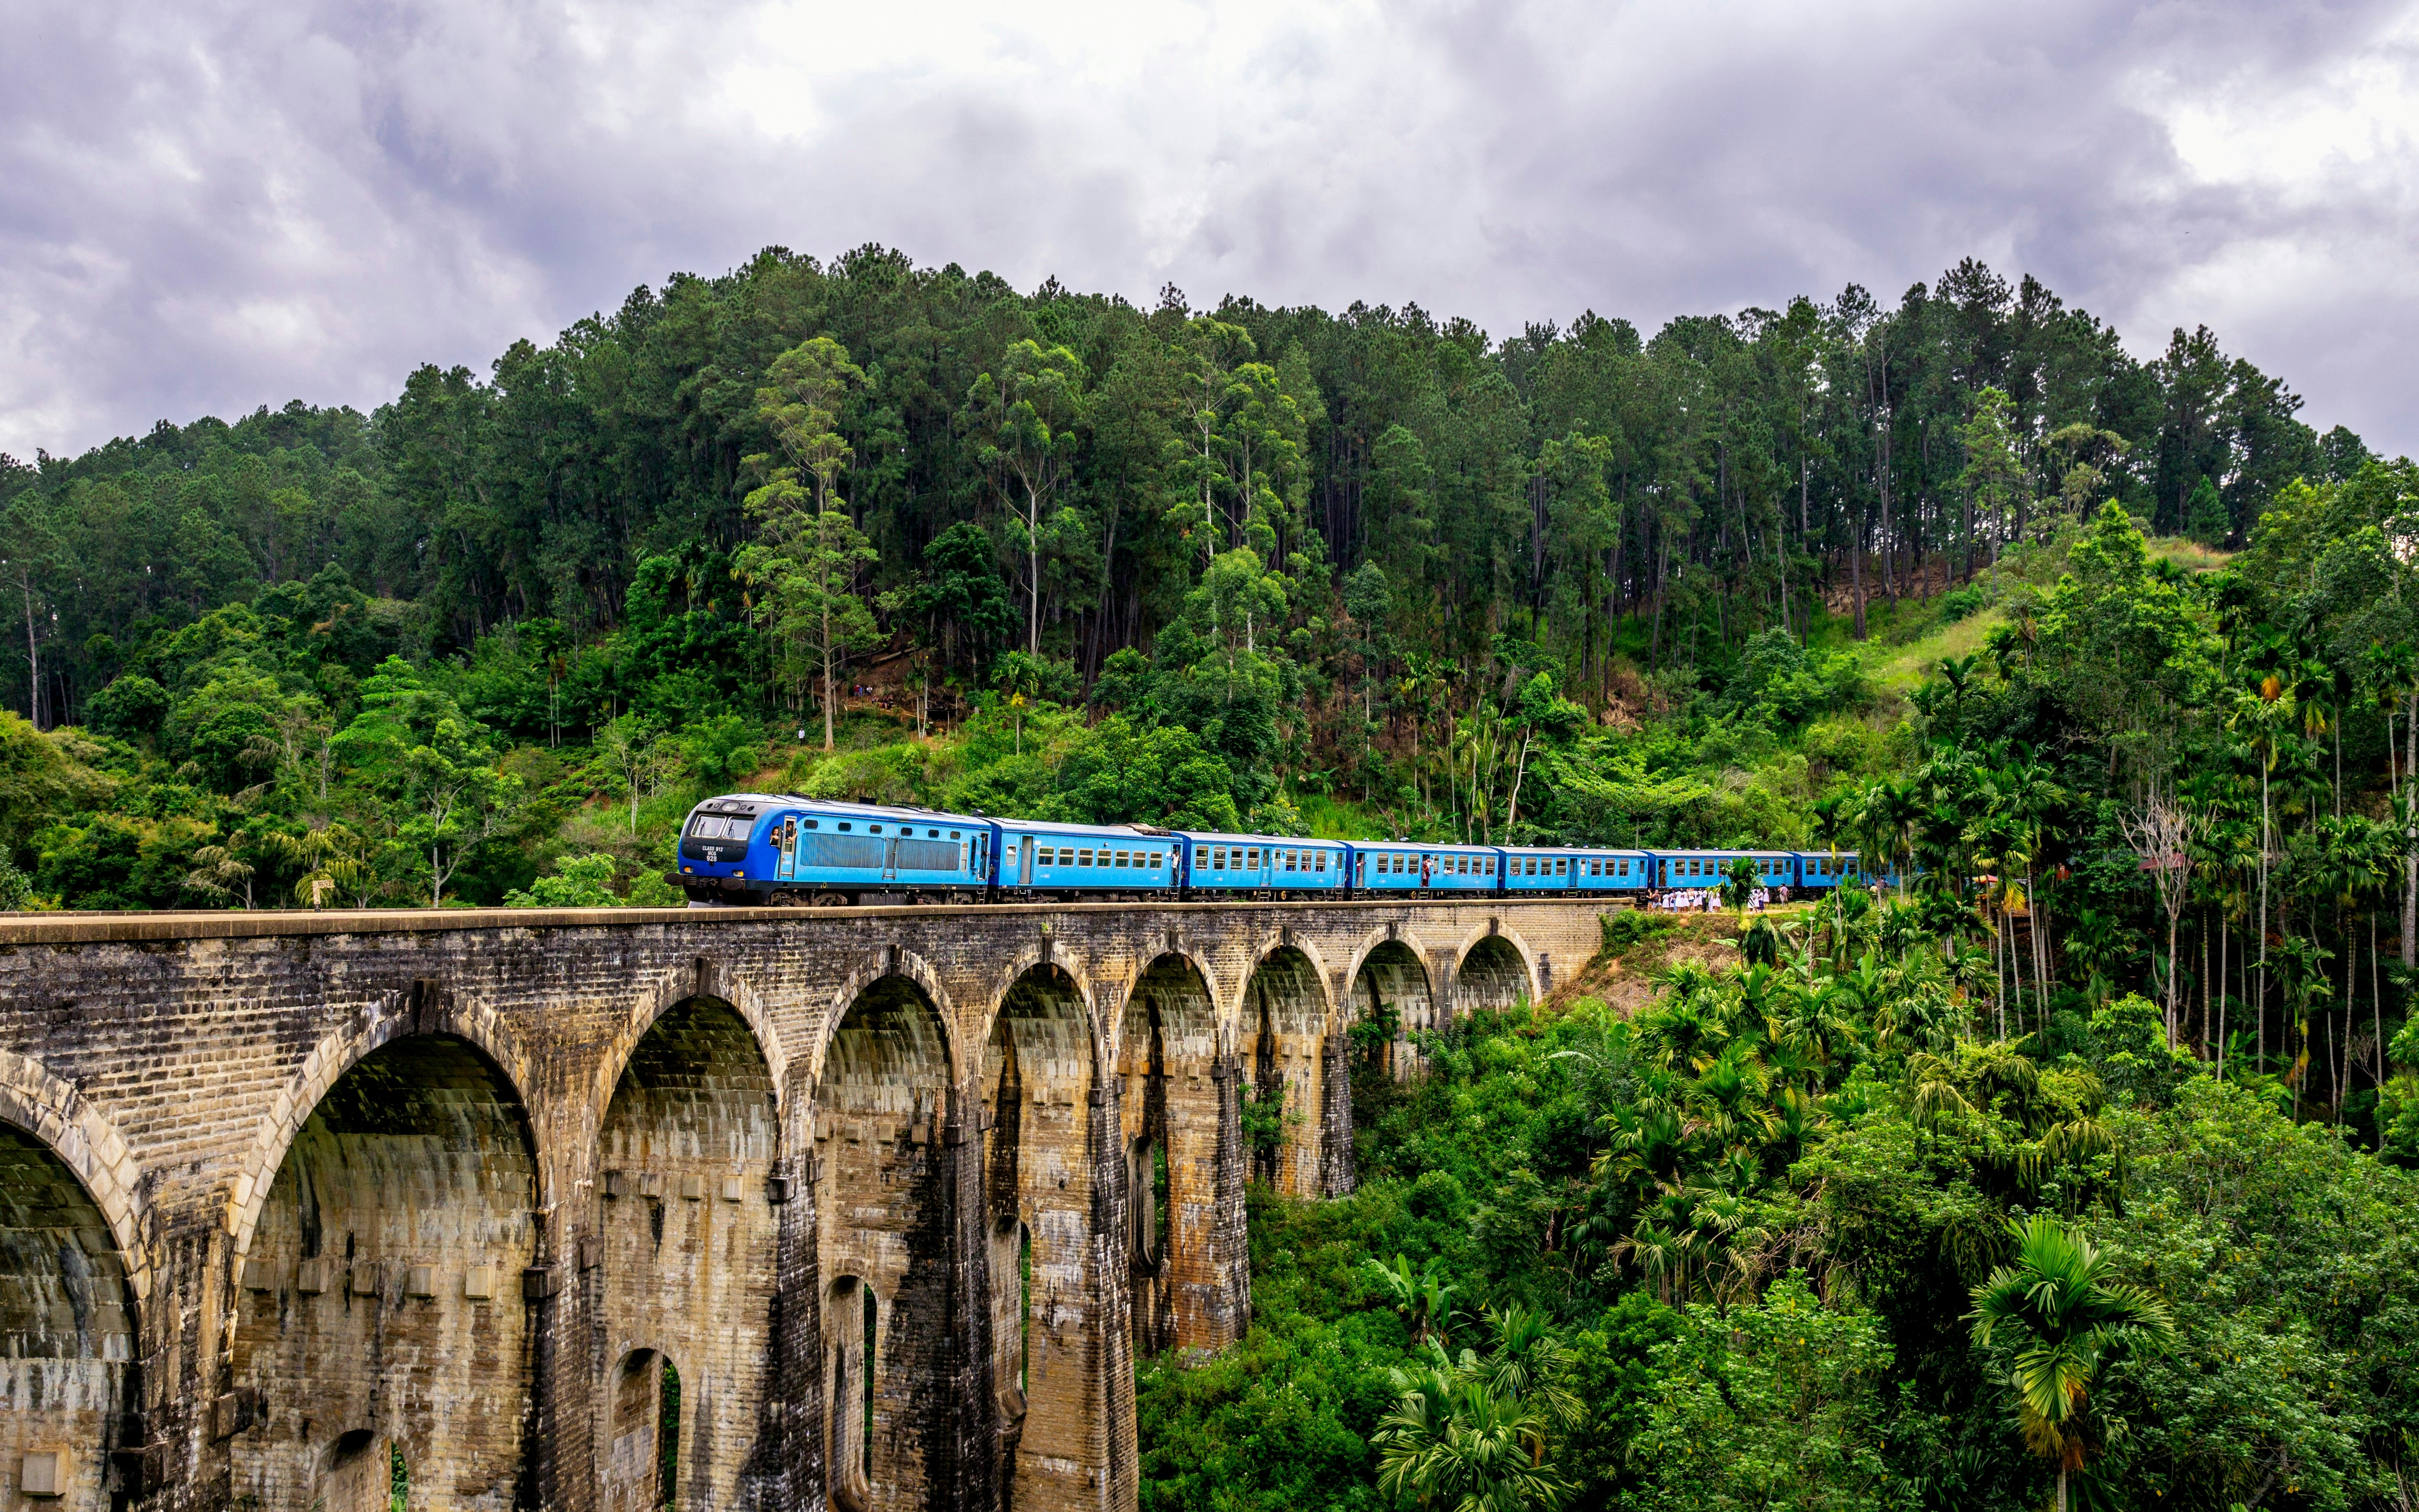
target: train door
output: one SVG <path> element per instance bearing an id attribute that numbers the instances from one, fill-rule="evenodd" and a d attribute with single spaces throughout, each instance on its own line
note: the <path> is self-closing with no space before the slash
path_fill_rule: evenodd
<path id="1" fill-rule="evenodd" d="M 780 881 L 791 882 L 795 880 L 798 836 L 798 819 L 793 815 L 774 826 L 773 839 L 778 849 L 776 876 Z"/>
<path id="2" fill-rule="evenodd" d="M 897 875 L 900 840 L 892 837 L 885 843 L 882 876 L 885 881 L 895 880 Z"/>
<path id="3" fill-rule="evenodd" d="M 1019 886 L 1029 887 L 1032 883 L 1032 872 L 1034 860 L 1035 843 L 1031 837 L 1025 837 L 1016 842 L 1018 855 L 1017 867 Z"/>

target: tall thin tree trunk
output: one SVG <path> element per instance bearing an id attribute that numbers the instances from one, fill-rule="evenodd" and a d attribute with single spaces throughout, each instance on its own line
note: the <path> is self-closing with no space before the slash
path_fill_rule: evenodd
<path id="1" fill-rule="evenodd" d="M 1028 654 L 1038 659 L 1039 612 L 1039 538 L 1038 532 L 1039 503 L 1038 493 L 1028 485 L 1028 538 L 1029 611 Z"/>
<path id="2" fill-rule="evenodd" d="M 2176 1048 L 2178 1026 L 2178 967 L 2176 953 L 2179 913 L 2171 910 L 2168 941 L 2167 963 L 2166 1045 L 2171 1054 Z"/>
<path id="3" fill-rule="evenodd" d="M 29 719 L 38 730 L 43 728 L 41 685 L 35 616 L 31 601 L 30 575 L 21 569 L 21 589 L 23 593 L 28 648 L 28 668 Z"/>
<path id="4" fill-rule="evenodd" d="M 2381 1012 L 2380 970 L 2378 958 L 2377 925 L 2375 912 L 2372 908 L 2370 915 L 2370 952 L 2372 970 L 2372 995 L 2373 1030 L 2376 1040 L 2375 1051 L 2377 1056 L 2376 1085 L 2381 1089 L 2385 1075 L 2385 1044 L 2381 1026 Z"/>
<path id="5" fill-rule="evenodd" d="M 2269 876 L 2271 835 L 2270 772 L 2263 764 L 2262 779 L 2262 817 L 2259 871 L 2260 898 L 2258 924 L 2258 952 L 2257 989 L 2254 1003 L 2256 1026 L 2255 1046 L 2255 1067 L 2265 1067 L 2265 989 L 2267 975 L 2266 964 L 2269 911 Z"/>
<path id="6" fill-rule="evenodd" d="M 827 752 L 835 749 L 835 674 L 829 595 L 826 592 L 821 616 L 822 631 L 823 709 L 824 715 L 824 749 Z"/>
<path id="7" fill-rule="evenodd" d="M 2405 883 L 2401 918 L 2400 949 L 2405 968 L 2419 966 L 2419 826 L 2406 831 Z M 2414 766 L 2419 766 L 2419 692 L 2413 692 L 2408 699 L 2406 731 L 2408 738 L 2406 748 L 2411 751 Z"/>

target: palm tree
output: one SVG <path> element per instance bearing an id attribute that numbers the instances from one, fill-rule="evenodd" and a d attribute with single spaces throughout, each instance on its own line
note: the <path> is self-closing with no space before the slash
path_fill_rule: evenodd
<path id="1" fill-rule="evenodd" d="M 1725 904 L 1737 910 L 1742 921 L 1754 890 L 1761 885 L 1761 876 L 1754 857 L 1743 856 L 1735 859 L 1722 873 L 1720 892 Z"/>
<path id="2" fill-rule="evenodd" d="M 1949 688 L 1956 712 L 1962 716 L 1963 701 L 1970 687 L 1980 659 L 1980 653 L 1975 653 L 1962 658 L 1953 656 L 1944 657 L 1939 664 L 1940 672 Z"/>
<path id="3" fill-rule="evenodd" d="M 2255 691 L 2237 695 L 2236 707 L 2227 723 L 2245 738 L 2260 760 L 2261 809 L 2258 868 L 2259 895 L 2257 987 L 2256 995 L 2256 1053 L 2262 1061 L 2265 1056 L 2265 1002 L 2271 863 L 2273 854 L 2271 792 L 2272 779 L 2294 714 L 2282 675 L 2272 671 L 2261 679 Z"/>
<path id="4" fill-rule="evenodd" d="M 1549 1462 L 1548 1416 L 1516 1395 L 1502 1393 L 1488 1380 L 1488 1369 L 1466 1350 L 1456 1365 L 1438 1353 L 1421 1368 L 1390 1371 L 1399 1399 L 1372 1436 L 1380 1448 L 1379 1489 L 1390 1497 L 1457 1512 L 1552 1512 L 1575 1489 Z"/>
<path id="5" fill-rule="evenodd" d="M 2068 1475 L 2085 1464 L 2088 1443 L 2082 1427 L 2088 1395 L 2106 1362 L 2135 1346 L 2164 1348 L 2174 1335 L 2165 1304 L 2145 1288 L 2104 1281 L 2107 1264 L 2082 1233 L 2072 1233 L 2052 1215 L 2037 1214 L 2008 1227 L 2019 1248 L 2014 1264 L 1996 1266 L 1987 1279 L 1973 1288 L 1972 1336 L 1985 1350 L 2001 1338 L 2017 1350 L 2009 1381 L 2015 1389 L 2018 1420 L 2027 1446 L 2057 1462 L 2057 1512 L 2068 1508 Z"/>

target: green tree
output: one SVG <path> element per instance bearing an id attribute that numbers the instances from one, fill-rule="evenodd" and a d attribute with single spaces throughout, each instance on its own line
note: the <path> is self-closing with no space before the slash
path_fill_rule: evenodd
<path id="1" fill-rule="evenodd" d="M 394 856 L 426 882 L 431 907 L 442 906 L 446 887 L 467 862 L 516 824 L 521 800 L 522 780 L 499 766 L 487 730 L 462 711 L 450 695 L 427 683 L 418 671 L 392 657 L 362 687 L 362 710 L 334 740 L 358 786 L 377 804 Z"/>
<path id="2" fill-rule="evenodd" d="M 508 907 L 588 908 L 619 906 L 624 901 L 610 889 L 615 862 L 609 855 L 594 854 L 562 857 L 553 875 L 538 877 L 529 890 L 508 890 L 503 901 Z"/>
<path id="3" fill-rule="evenodd" d="M 2211 548 L 2223 546 L 2231 531 L 2223 500 L 2215 485 L 2205 473 L 2197 479 L 2183 507 L 2183 533 L 2199 543 Z"/>
<path id="4" fill-rule="evenodd" d="M 1657 1386 L 1645 1425 L 1632 1441 L 1630 1458 L 1642 1470 L 1642 1485 L 1629 1504 L 1672 1512 L 1737 1508 L 1853 1509 L 1916 1505 L 1913 1485 L 1893 1473 L 1887 1448 L 1890 1415 L 1883 1386 L 1894 1354 L 1876 1319 L 1859 1311 L 1826 1307 L 1797 1273 L 1777 1279 L 1761 1302 L 1717 1309 L 1691 1304 L 1679 1336 L 1654 1350 Z"/>
<path id="5" fill-rule="evenodd" d="M 780 355 L 756 396 L 756 414 L 773 434 L 779 451 L 747 459 L 765 481 L 747 497 L 746 510 L 760 523 L 762 538 L 740 550 L 734 573 L 761 593 L 755 613 L 820 676 L 824 750 L 834 749 L 838 668 L 848 656 L 879 637 L 872 611 L 856 587 L 859 574 L 880 556 L 851 518 L 839 497 L 839 477 L 855 455 L 839 432 L 839 408 L 846 393 L 865 380 L 839 343 L 819 336 Z"/>
<path id="6" fill-rule="evenodd" d="M 2009 1222 L 2017 1251 L 2013 1264 L 1997 1266 L 1972 1292 L 1972 1336 L 1977 1346 L 1989 1350 L 1996 1343 L 2013 1355 L 2005 1379 L 2013 1391 L 2019 1427 L 2029 1448 L 2057 1463 L 2058 1512 L 2067 1512 L 2070 1473 L 2085 1467 L 2090 1444 L 2087 1427 L 2088 1396 L 2104 1365 L 2128 1349 L 2162 1349 L 2172 1340 L 2172 1324 L 2165 1303 L 2142 1288 L 2104 1280 L 2108 1265 L 2089 1241 L 2046 1213 Z"/>
<path id="7" fill-rule="evenodd" d="M 1987 523 L 1993 538 L 1999 540 L 2011 539 L 2021 517 L 2026 471 L 2017 457 L 2011 429 L 2012 404 L 2007 393 L 1995 386 L 1986 386 L 1975 396 L 1971 415 L 1959 429 L 1958 438 L 1965 455 L 1962 482 L 1970 512 Z"/>
<path id="8" fill-rule="evenodd" d="M 993 371 L 978 376 L 967 398 L 980 437 L 979 458 L 998 477 L 1003 493 L 1012 488 L 1024 497 L 1018 520 L 1028 568 L 1028 634 L 1026 655 L 1040 656 L 1041 555 L 1045 525 L 1062 481 L 1073 464 L 1089 403 L 1086 370 L 1080 357 L 1063 346 L 1045 347 L 1029 337 L 1010 344 Z"/>

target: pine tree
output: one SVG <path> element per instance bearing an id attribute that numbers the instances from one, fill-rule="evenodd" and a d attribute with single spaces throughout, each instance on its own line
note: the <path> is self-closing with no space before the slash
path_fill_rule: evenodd
<path id="1" fill-rule="evenodd" d="M 2184 514 L 2184 533 L 2205 546 L 2215 548 L 2223 545 L 2230 532 L 2230 523 L 2221 496 L 2211 479 L 2204 474 L 2198 480 L 2187 500 Z"/>

